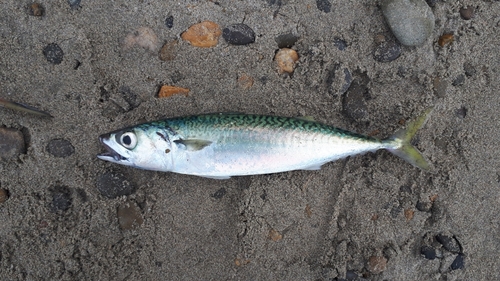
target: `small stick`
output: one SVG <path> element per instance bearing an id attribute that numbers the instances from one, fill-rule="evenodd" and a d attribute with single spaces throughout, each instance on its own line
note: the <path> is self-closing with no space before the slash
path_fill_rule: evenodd
<path id="1" fill-rule="evenodd" d="M 39 116 L 52 118 L 53 117 L 49 113 L 45 112 L 33 107 L 19 103 L 7 100 L 0 98 L 0 106 L 14 110 L 22 111 L 25 112 Z"/>

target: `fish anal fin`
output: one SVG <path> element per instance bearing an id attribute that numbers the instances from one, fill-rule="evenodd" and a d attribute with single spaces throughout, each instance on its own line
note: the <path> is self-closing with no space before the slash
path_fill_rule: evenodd
<path id="1" fill-rule="evenodd" d="M 197 151 L 202 149 L 210 145 L 212 142 L 207 140 L 199 139 L 181 139 L 173 141 L 175 142 L 175 143 L 184 145 L 188 151 Z"/>

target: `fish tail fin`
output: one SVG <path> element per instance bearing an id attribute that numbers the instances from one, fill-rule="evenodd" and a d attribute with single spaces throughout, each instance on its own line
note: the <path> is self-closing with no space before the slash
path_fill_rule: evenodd
<path id="1" fill-rule="evenodd" d="M 418 130 L 424 125 L 433 109 L 432 107 L 426 110 L 415 120 L 409 123 L 406 129 L 402 129 L 398 131 L 392 136 L 384 141 L 387 145 L 387 149 L 392 153 L 408 162 L 414 166 L 420 168 L 424 170 L 429 170 L 430 166 L 428 162 L 420 152 L 410 143 L 412 138 L 413 138 Z"/>

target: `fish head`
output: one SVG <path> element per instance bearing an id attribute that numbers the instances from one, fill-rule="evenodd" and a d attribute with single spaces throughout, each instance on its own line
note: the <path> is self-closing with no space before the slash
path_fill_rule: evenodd
<path id="1" fill-rule="evenodd" d="M 155 128 L 151 128 L 138 126 L 139 127 L 128 128 L 101 135 L 98 139 L 107 151 L 96 156 L 100 159 L 114 163 L 148 170 L 165 171 L 169 171 L 172 166 L 172 159 L 171 152 L 172 148 L 167 133 Z"/>

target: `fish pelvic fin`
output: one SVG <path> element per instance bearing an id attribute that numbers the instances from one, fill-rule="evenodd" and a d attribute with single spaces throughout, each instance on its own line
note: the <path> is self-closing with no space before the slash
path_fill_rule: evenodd
<path id="1" fill-rule="evenodd" d="M 406 129 L 402 129 L 397 131 L 394 135 L 387 139 L 383 141 L 387 145 L 387 149 L 392 153 L 408 162 L 414 166 L 424 170 L 428 170 L 431 168 L 428 162 L 422 154 L 410 143 L 412 139 L 420 128 L 425 124 L 433 109 L 433 107 L 426 109 L 416 120 L 409 123 Z"/>

